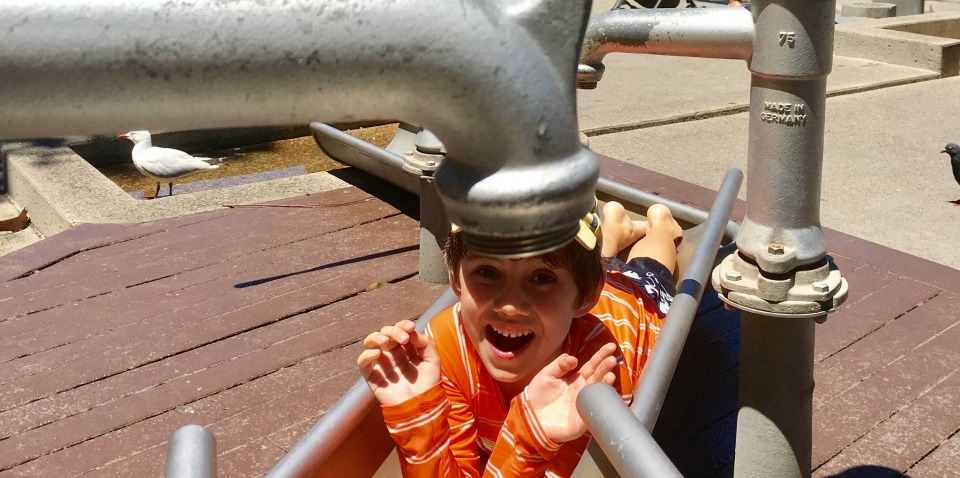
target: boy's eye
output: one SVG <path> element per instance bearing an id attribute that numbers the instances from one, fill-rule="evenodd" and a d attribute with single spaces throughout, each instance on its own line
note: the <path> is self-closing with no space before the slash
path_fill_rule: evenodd
<path id="1" fill-rule="evenodd" d="M 553 274 L 546 272 L 539 272 L 532 277 L 531 281 L 538 285 L 545 285 L 554 283 L 557 279 Z"/>
<path id="2" fill-rule="evenodd" d="M 494 268 L 487 266 L 481 266 L 474 269 L 474 274 L 482 279 L 491 280 L 497 279 L 499 276 L 499 272 Z"/>

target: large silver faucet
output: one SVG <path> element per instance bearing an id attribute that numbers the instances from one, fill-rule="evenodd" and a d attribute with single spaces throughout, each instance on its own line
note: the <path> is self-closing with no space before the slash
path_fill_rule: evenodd
<path id="1" fill-rule="evenodd" d="M 485 253 L 519 256 L 558 247 L 574 236 L 578 219 L 591 208 L 599 169 L 594 157 L 578 140 L 574 75 L 590 3 L 565 0 L 417 0 L 266 1 L 248 0 L 137 1 L 121 0 L 35 0 L 0 5 L 0 140 L 73 135 L 113 134 L 134 129 L 176 130 L 387 119 L 419 124 L 433 132 L 444 144 L 449 156 L 435 175 L 448 217 L 463 229 L 466 241 Z"/>

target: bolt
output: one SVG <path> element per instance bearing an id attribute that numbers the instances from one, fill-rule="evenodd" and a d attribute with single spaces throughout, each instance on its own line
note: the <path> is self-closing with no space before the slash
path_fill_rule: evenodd
<path id="1" fill-rule="evenodd" d="M 779 243 L 771 243 L 768 247 L 768 252 L 773 255 L 782 255 L 784 252 L 784 248 L 783 244 Z"/>
<path id="2" fill-rule="evenodd" d="M 725 274 L 726 278 L 731 281 L 739 281 L 742 277 L 741 273 L 731 270 L 732 271 L 727 271 Z"/>
<path id="3" fill-rule="evenodd" d="M 432 167 L 437 165 L 436 161 L 430 160 L 429 159 L 426 163 L 427 166 Z"/>
<path id="4" fill-rule="evenodd" d="M 813 282 L 812 285 L 813 289 L 818 292 L 825 292 L 829 291 L 830 287 L 828 286 L 830 285 L 825 282 Z"/>
<path id="5" fill-rule="evenodd" d="M 412 151 L 405 151 L 404 154 L 404 156 L 413 156 L 414 154 L 414 152 Z"/>

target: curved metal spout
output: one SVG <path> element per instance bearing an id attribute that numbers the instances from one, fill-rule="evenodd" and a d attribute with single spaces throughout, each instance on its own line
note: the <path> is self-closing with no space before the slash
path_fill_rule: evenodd
<path id="1" fill-rule="evenodd" d="M 465 238 L 483 252 L 514 256 L 558 247 L 575 235 L 577 221 L 591 206 L 599 170 L 593 155 L 578 142 L 574 71 L 590 4 L 565 0 L 409 0 L 401 2 L 386 0 L 301 1 L 215 0 L 135 2 L 108 0 L 78 3 L 71 0 L 35 0 L 0 7 L 0 139 L 115 133 L 135 129 L 197 129 L 301 123 L 393 119 L 421 125 L 435 133 L 447 148 L 448 158 L 435 177 L 449 217 L 465 231 Z"/>
<path id="2" fill-rule="evenodd" d="M 754 37 L 754 21 L 750 12 L 742 8 L 718 8 L 714 9 L 655 9 L 613 10 L 597 16 L 590 20 L 585 36 L 578 73 L 579 87 L 586 89 L 594 88 L 602 76 L 604 69 L 602 61 L 606 54 L 616 52 L 749 60 L 752 56 Z"/>

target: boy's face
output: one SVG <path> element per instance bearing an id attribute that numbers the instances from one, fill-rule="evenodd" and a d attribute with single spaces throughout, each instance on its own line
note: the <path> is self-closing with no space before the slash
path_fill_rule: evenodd
<path id="1" fill-rule="evenodd" d="M 593 304 L 577 305 L 578 290 L 570 271 L 565 268 L 553 268 L 538 257 L 519 259 L 500 259 L 469 253 L 460 263 L 459 285 L 453 276 L 451 282 L 461 302 L 461 313 L 466 331 L 487 370 L 499 382 L 525 386 L 542 369 L 560 354 L 573 318 L 587 313 Z"/>

